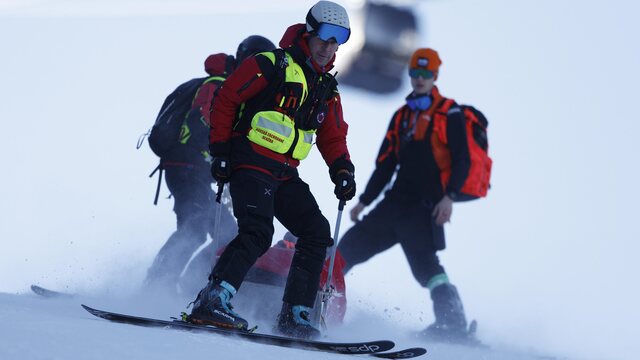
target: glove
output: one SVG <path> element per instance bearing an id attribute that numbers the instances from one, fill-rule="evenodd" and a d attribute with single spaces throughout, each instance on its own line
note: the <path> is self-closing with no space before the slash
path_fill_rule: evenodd
<path id="1" fill-rule="evenodd" d="M 214 156 L 211 167 L 211 173 L 213 178 L 219 183 L 225 183 L 229 182 L 231 175 L 231 168 L 230 163 L 228 159 L 228 156 L 224 155 Z"/>
<path id="2" fill-rule="evenodd" d="M 337 172 L 334 180 L 335 186 L 334 193 L 339 200 L 347 201 L 352 199 L 356 193 L 356 185 L 354 175 L 346 169 L 342 169 Z"/>

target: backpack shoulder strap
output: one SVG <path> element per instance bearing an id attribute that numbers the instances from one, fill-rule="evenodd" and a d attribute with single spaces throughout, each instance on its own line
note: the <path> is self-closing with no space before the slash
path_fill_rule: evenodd
<path id="1" fill-rule="evenodd" d="M 277 75 L 284 72 L 288 65 L 288 60 L 286 56 L 286 50 L 278 48 L 271 51 L 266 51 L 255 55 L 261 55 L 267 59 L 272 63 L 274 68 L 273 72 L 269 75 L 270 79 Z"/>
<path id="2" fill-rule="evenodd" d="M 279 48 L 272 51 L 275 56 L 274 63 L 274 71 L 269 79 L 269 83 L 265 89 L 260 93 L 263 99 L 259 107 L 263 107 L 271 96 L 278 90 L 285 80 L 285 73 L 288 66 L 288 61 L 286 55 L 285 50 Z"/>
<path id="3" fill-rule="evenodd" d="M 469 105 L 462 105 L 461 107 L 465 114 L 468 112 L 472 115 L 468 116 L 469 117 L 475 122 L 479 124 L 481 126 L 486 129 L 488 126 L 488 121 L 484 114 L 473 106 Z"/>
<path id="4" fill-rule="evenodd" d="M 451 109 L 455 102 L 453 99 L 446 98 L 442 98 L 439 104 L 436 104 L 435 108 L 435 112 L 439 114 L 442 114 L 446 115 Z"/>
<path id="5" fill-rule="evenodd" d="M 401 125 L 399 124 L 408 119 L 411 113 L 411 111 L 407 105 L 404 105 L 395 112 L 393 118 L 394 127 L 396 132 L 399 131 L 400 126 Z"/>
<path id="6" fill-rule="evenodd" d="M 284 76 L 286 69 L 289 65 L 285 50 L 279 48 L 272 51 L 275 55 L 275 61 L 274 63 L 275 67 L 275 71 L 273 75 L 272 74 L 273 78 L 279 78 L 284 80 Z"/>
<path id="7" fill-rule="evenodd" d="M 451 108 L 456 102 L 452 99 L 442 97 L 438 101 L 434 106 L 434 110 L 430 112 L 433 120 L 429 124 L 427 130 L 428 137 L 429 135 L 434 133 L 437 135 L 441 142 L 445 144 L 448 143 L 446 131 L 448 118 L 447 115 Z"/>

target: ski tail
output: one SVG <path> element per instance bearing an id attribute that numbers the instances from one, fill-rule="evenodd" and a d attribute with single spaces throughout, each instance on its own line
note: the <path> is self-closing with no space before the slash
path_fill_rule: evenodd
<path id="1" fill-rule="evenodd" d="M 70 298 L 75 296 L 72 294 L 57 291 L 51 290 L 35 285 L 32 284 L 30 287 L 31 289 L 34 293 L 43 297 L 50 298 Z"/>

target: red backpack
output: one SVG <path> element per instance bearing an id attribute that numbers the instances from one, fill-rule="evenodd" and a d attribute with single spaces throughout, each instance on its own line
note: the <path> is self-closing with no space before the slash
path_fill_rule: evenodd
<path id="1" fill-rule="evenodd" d="M 472 106 L 466 105 L 459 105 L 462 111 L 466 120 L 466 131 L 471 165 L 467 177 L 461 190 L 461 194 L 456 199 L 456 201 L 462 201 L 471 200 L 486 196 L 490 185 L 490 179 L 492 164 L 492 160 L 488 154 L 488 141 L 487 132 L 488 122 L 485 116 L 478 110 Z M 447 146 L 447 114 L 449 110 L 454 103 L 453 99 L 446 99 L 438 108 L 435 112 L 433 119 L 433 132 L 441 143 L 441 146 L 434 146 L 434 154 L 439 167 L 441 171 L 441 181 L 445 189 L 451 174 L 451 162 L 449 150 Z"/>

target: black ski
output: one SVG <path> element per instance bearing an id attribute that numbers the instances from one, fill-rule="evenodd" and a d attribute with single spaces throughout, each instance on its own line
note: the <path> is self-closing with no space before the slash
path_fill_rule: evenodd
<path id="1" fill-rule="evenodd" d="M 421 356 L 427 353 L 427 351 L 425 348 L 418 347 L 414 348 L 411 348 L 393 352 L 379 353 L 374 353 L 369 355 L 380 358 L 393 359 L 405 359 L 417 357 Z"/>
<path id="2" fill-rule="evenodd" d="M 44 297 L 51 298 L 70 298 L 74 296 L 74 295 L 67 293 L 51 290 L 35 285 L 31 285 L 31 290 L 36 294 Z"/>
<path id="3" fill-rule="evenodd" d="M 396 352 L 385 354 L 377 354 L 391 349 L 396 345 L 391 341 L 387 340 L 346 343 L 324 342 L 290 338 L 279 336 L 219 328 L 208 326 L 195 325 L 181 320 L 163 320 L 140 317 L 116 313 L 94 309 L 85 305 L 81 306 L 93 315 L 110 321 L 148 327 L 156 327 L 197 332 L 205 332 L 228 336 L 234 336 L 258 343 L 326 352 L 353 355 L 364 354 L 391 358 L 395 358 L 406 351 Z"/>

